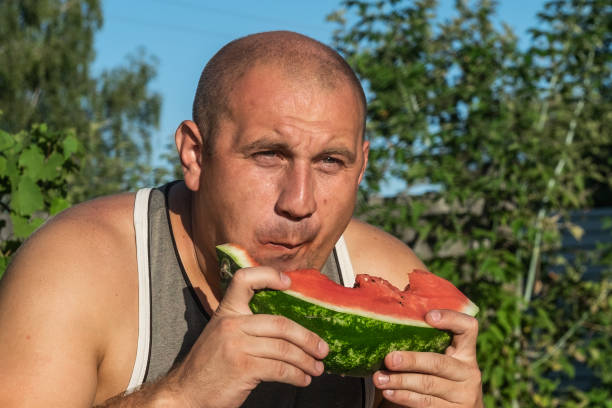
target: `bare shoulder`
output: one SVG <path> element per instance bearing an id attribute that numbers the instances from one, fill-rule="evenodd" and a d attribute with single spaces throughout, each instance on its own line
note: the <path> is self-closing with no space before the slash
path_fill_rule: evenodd
<path id="1" fill-rule="evenodd" d="M 132 311 L 137 311 L 137 282 L 133 225 L 133 193 L 101 198 L 80 204 L 57 215 L 31 236 L 18 251 L 0 284 L 0 363 L 0 406 L 13 406 L 11 398 L 16 397 L 20 404 L 29 405 L 79 406 L 90 405 L 103 396 L 96 394 L 105 387 L 110 388 L 104 373 L 109 372 L 113 348 L 121 349 L 116 339 L 131 335 Z M 11 395 L 10 389 L 22 391 L 17 395 Z"/>
<path id="2" fill-rule="evenodd" d="M 344 234 L 352 263 L 356 273 L 364 273 L 382 277 L 401 289 L 408 283 L 408 274 L 414 269 L 426 269 L 425 265 L 421 262 L 411 249 L 400 240 L 380 229 L 356 219 L 352 219 Z"/>

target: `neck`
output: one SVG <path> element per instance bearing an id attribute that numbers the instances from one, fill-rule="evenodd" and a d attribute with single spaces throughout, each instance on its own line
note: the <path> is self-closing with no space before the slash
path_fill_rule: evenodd
<path id="1" fill-rule="evenodd" d="M 199 208 L 195 199 L 195 194 L 188 190 L 183 183 L 177 183 L 171 190 L 169 196 L 169 208 L 170 220 L 178 252 L 186 274 L 199 297 L 202 304 L 212 313 L 217 307 L 222 295 L 220 288 L 220 280 L 217 270 L 217 262 L 213 244 L 207 245 L 204 233 L 207 229 L 206 223 L 201 220 L 201 216 L 191 209 Z M 206 248 L 212 248 L 211 252 L 207 252 Z"/>
<path id="2" fill-rule="evenodd" d="M 221 300 L 222 294 L 220 283 L 220 277 L 218 271 L 218 264 L 214 242 L 209 242 L 210 235 L 204 233 L 211 227 L 195 209 L 204 207 L 199 206 L 197 202 L 197 196 L 191 193 L 190 204 L 190 216 L 191 220 L 190 227 L 190 233 L 194 255 L 199 272 L 204 278 L 217 299 Z"/>

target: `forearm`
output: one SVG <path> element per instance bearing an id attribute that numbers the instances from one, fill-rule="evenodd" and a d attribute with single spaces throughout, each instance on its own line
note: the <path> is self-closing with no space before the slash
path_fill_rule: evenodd
<path id="1" fill-rule="evenodd" d="M 111 398 L 100 405 L 95 406 L 98 408 L 121 408 L 142 407 L 144 406 L 153 408 L 158 407 L 187 407 L 186 403 L 181 397 L 178 387 L 174 382 L 171 377 L 166 377 L 154 383 L 145 384 L 135 391 L 129 394 L 123 393 Z"/>

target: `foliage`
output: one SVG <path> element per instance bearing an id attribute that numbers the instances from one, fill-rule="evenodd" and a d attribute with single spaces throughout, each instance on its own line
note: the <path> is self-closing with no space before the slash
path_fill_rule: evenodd
<path id="1" fill-rule="evenodd" d="M 0 108 L 5 113 L 0 119 L 0 128 L 13 132 L 29 128 L 36 123 L 47 123 L 50 128 L 57 129 L 73 128 L 86 153 L 82 157 L 81 172 L 73 178 L 69 196 L 74 200 L 82 200 L 90 197 L 134 188 L 149 180 L 143 180 L 144 175 L 151 174 L 150 158 L 152 129 L 158 126 L 161 97 L 149 89 L 150 83 L 156 74 L 155 61 L 142 51 L 128 58 L 128 64 L 102 72 L 97 78 L 92 73 L 91 65 L 94 57 L 93 39 L 103 22 L 100 0 L 24 0 L 0 2 Z"/>
<path id="2" fill-rule="evenodd" d="M 563 221 L 568 210 L 592 205 L 595 191 L 610 191 L 610 153 L 612 42 L 610 4 L 604 0 L 549 1 L 540 15 L 540 28 L 532 30 L 532 47 L 523 51 L 509 28 L 494 25 L 495 2 L 484 0 L 478 2 L 456 1 L 456 16 L 443 21 L 436 18 L 436 0 L 401 1 L 393 0 L 370 2 L 346 0 L 343 9 L 329 16 L 340 25 L 334 41 L 367 86 L 369 101 L 367 134 L 372 146 L 365 186 L 360 193 L 359 216 L 390 231 L 411 245 L 432 270 L 452 280 L 481 307 L 478 350 L 487 407 L 570 406 L 598 406 L 611 399 L 609 367 L 612 356 L 610 321 L 610 267 L 597 282 L 583 279 L 580 258 L 566 259 L 559 253 L 560 229 L 566 227 L 579 236 L 579 228 Z M 588 390 L 572 388 L 567 381 L 573 377 L 576 364 L 588 365 L 600 381 Z M 381 186 L 388 182 L 406 186 L 397 197 L 380 199 Z M 427 186 L 428 194 L 413 194 L 417 186 Z"/>
<path id="3" fill-rule="evenodd" d="M 50 130 L 45 124 L 33 125 L 29 132 L 23 131 L 13 134 L 0 130 L 0 205 L 2 209 L 0 217 L 0 279 L 11 257 L 23 241 L 50 216 L 55 214 L 68 207 L 71 203 L 66 199 L 68 184 L 78 171 L 77 159 L 82 153 L 82 147 L 73 131 L 58 132 Z"/>

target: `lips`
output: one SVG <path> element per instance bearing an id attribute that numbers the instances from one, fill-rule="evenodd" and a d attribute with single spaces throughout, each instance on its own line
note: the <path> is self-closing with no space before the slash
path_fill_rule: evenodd
<path id="1" fill-rule="evenodd" d="M 270 241 L 272 242 L 267 242 L 266 245 L 269 245 L 277 247 L 283 247 L 287 249 L 293 249 L 299 247 L 304 244 L 304 242 L 298 243 L 278 242 L 274 242 Z"/>

